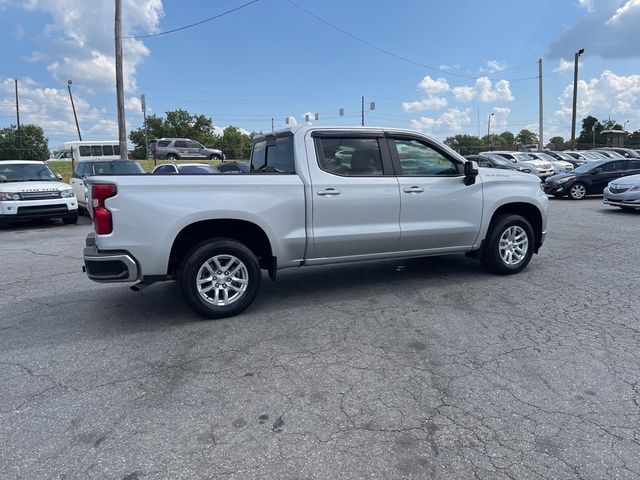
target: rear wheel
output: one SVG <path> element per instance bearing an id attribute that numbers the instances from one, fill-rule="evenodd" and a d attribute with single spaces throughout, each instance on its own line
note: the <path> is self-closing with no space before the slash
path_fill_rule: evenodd
<path id="1" fill-rule="evenodd" d="M 531 260 L 535 246 L 535 238 L 533 229 L 529 221 L 520 215 L 510 214 L 500 216 L 495 219 L 486 238 L 484 250 L 481 259 L 482 264 L 490 271 L 494 273 L 504 275 L 517 273 L 523 270 Z"/>
<path id="2" fill-rule="evenodd" d="M 587 190 L 585 185 L 581 183 L 577 182 L 572 185 L 569 190 L 569 197 L 574 200 L 579 200 L 584 198 L 587 194 Z"/>
<path id="3" fill-rule="evenodd" d="M 260 287 L 261 279 L 261 271 L 255 255 L 244 245 L 236 241 L 228 239 L 213 239 L 200 244 L 192 249 L 185 257 L 179 270 L 178 277 L 178 285 L 185 302 L 194 310 L 209 319 L 222 318 L 237 315 L 249 307 L 256 297 Z"/>

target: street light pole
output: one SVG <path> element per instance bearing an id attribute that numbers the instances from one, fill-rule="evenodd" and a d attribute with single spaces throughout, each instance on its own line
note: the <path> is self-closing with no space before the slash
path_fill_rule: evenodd
<path id="1" fill-rule="evenodd" d="M 68 90 L 75 121 L 78 135 L 80 141 L 82 141 L 81 131 L 80 130 L 77 116 L 73 98 L 71 90 L 72 81 L 68 79 Z"/>
<path id="2" fill-rule="evenodd" d="M 491 117 L 495 115 L 496 114 L 492 112 L 492 113 L 488 115 L 487 135 L 487 141 L 490 142 L 490 131 L 491 121 Z"/>
<path id="3" fill-rule="evenodd" d="M 574 74 L 573 97 L 572 122 L 571 139 L 571 147 L 574 151 L 576 147 L 575 142 L 576 118 L 577 96 L 578 77 L 578 73 L 579 59 L 580 55 L 584 53 L 584 49 L 580 49 L 579 51 L 575 53 L 574 64 Z"/>
<path id="4" fill-rule="evenodd" d="M 623 125 L 623 131 L 627 132 L 626 131 L 626 124 L 629 123 L 630 120 L 626 120 Z"/>

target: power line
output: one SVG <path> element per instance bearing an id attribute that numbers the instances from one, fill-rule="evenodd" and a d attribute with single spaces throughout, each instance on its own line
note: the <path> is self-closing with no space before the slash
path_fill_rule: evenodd
<path id="1" fill-rule="evenodd" d="M 188 29 L 211 21 L 227 15 L 246 7 L 259 1 L 260 0 L 253 0 L 248 2 L 233 9 L 226 11 L 222 13 L 191 24 L 180 27 L 173 29 L 161 32 L 152 34 L 131 36 L 124 36 L 120 38 L 127 39 L 141 39 L 155 37 L 169 34 Z"/>
<path id="2" fill-rule="evenodd" d="M 418 62 L 397 54 L 370 42 L 356 35 L 333 24 L 295 3 L 291 0 L 286 0 L 289 4 L 320 22 L 341 33 L 376 50 L 400 60 L 426 69 L 439 72 L 441 74 L 476 80 L 482 77 L 460 74 L 444 70 Z M 537 74 L 536 76 L 511 79 L 513 81 L 529 80 L 530 79 L 538 78 Z M 489 77 L 485 77 L 491 80 L 498 80 L 500 79 Z M 530 65 L 537 62 L 532 62 L 521 66 Z M 520 65 L 512 68 L 510 69 L 520 68 Z"/>

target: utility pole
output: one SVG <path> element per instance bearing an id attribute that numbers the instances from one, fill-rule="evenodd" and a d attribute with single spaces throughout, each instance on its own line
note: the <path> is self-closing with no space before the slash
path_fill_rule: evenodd
<path id="1" fill-rule="evenodd" d="M 123 70 L 122 31 L 122 0 L 115 0 L 115 53 L 116 75 L 117 108 L 120 151 L 121 159 L 128 159 L 128 154 L 127 147 L 124 102 Z"/>
<path id="2" fill-rule="evenodd" d="M 543 139 L 543 86 L 542 63 L 542 59 L 539 59 L 538 63 L 539 69 L 539 143 L 538 148 L 541 152 L 543 149 L 544 142 Z"/>
<path id="3" fill-rule="evenodd" d="M 571 147 L 574 151 L 576 147 L 575 142 L 576 118 L 577 96 L 578 75 L 578 71 L 579 59 L 580 55 L 584 53 L 584 49 L 580 49 L 579 51 L 575 53 L 574 66 L 574 74 L 573 97 L 572 124 L 571 137 Z"/>
<path id="4" fill-rule="evenodd" d="M 17 152 L 18 160 L 22 160 L 22 145 L 21 130 L 19 112 L 19 106 L 18 85 L 18 81 L 19 80 L 15 79 L 15 85 L 16 107 L 17 131 L 16 130 L 17 148 Z"/>
<path id="5" fill-rule="evenodd" d="M 361 99 L 361 125 L 364 126 L 365 126 L 365 122 L 364 105 L 364 96 L 362 96 Z"/>
<path id="6" fill-rule="evenodd" d="M 273 118 L 272 116 L 271 121 L 272 132 L 276 131 L 275 130 L 274 117 Z"/>
<path id="7" fill-rule="evenodd" d="M 141 103 L 141 107 L 143 115 L 143 119 L 145 131 L 145 158 L 149 159 L 148 158 L 148 129 L 146 121 L 146 98 L 144 92 L 140 97 Z M 154 157 L 154 166 L 156 165 L 155 158 L 155 154 Z"/>
<path id="8" fill-rule="evenodd" d="M 71 90 L 72 81 L 68 79 L 68 90 L 75 121 L 78 135 L 80 141 L 82 141 L 81 131 L 80 130 L 77 116 L 73 98 Z"/>

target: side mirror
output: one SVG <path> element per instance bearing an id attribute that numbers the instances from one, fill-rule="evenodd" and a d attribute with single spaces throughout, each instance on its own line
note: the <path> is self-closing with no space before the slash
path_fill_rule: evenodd
<path id="1" fill-rule="evenodd" d="M 600 167 L 598 167 L 594 169 L 591 172 L 591 174 L 596 174 L 604 172 L 602 171 L 604 170 Z"/>
<path id="2" fill-rule="evenodd" d="M 58 173 L 59 174 L 56 174 L 57 177 L 59 181 L 62 181 L 63 179 L 62 175 Z"/>
<path id="3" fill-rule="evenodd" d="M 478 173 L 478 164 L 474 161 L 467 161 L 464 165 L 464 182 L 467 186 L 475 184 Z"/>

